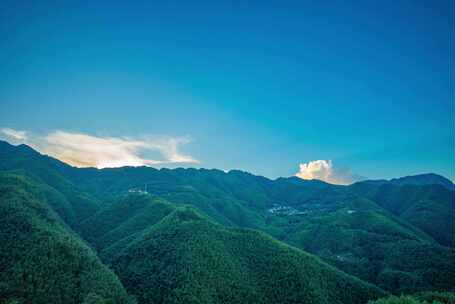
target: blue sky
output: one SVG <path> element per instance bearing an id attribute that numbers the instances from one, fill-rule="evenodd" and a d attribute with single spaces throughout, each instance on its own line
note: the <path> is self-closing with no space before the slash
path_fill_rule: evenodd
<path id="1" fill-rule="evenodd" d="M 32 3 L 2 1 L 0 13 L 0 128 L 26 132 L 28 143 L 45 152 L 57 154 L 79 147 L 63 145 L 62 141 L 87 140 L 87 146 L 108 145 L 100 157 L 110 156 L 109 162 L 115 161 L 111 148 L 126 141 L 127 150 L 118 151 L 135 164 L 143 159 L 154 160 L 146 164 L 158 166 L 191 166 L 226 169 L 236 168 L 271 177 L 294 175 L 301 165 L 320 159 L 336 174 L 355 179 L 357 175 L 370 178 L 386 178 L 433 171 L 455 180 L 455 91 L 455 5 L 447 1 L 280 1 L 84 1 L 36 1 Z"/>

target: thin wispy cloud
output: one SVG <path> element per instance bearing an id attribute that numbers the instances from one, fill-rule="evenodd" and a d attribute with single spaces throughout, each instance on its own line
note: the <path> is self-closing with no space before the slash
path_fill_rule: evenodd
<path id="1" fill-rule="evenodd" d="M 4 139 L 16 144 L 21 143 L 29 145 L 40 152 L 51 156 L 77 167 L 95 167 L 99 168 L 129 166 L 150 166 L 180 164 L 194 164 L 200 162 L 191 156 L 183 153 L 180 147 L 190 142 L 189 138 L 183 137 L 155 136 L 146 136 L 138 138 L 124 137 L 107 137 L 97 136 L 81 133 L 69 132 L 58 130 L 42 135 L 37 135 L 26 131 L 7 128 L 2 128 L 0 131 Z M 151 154 L 155 157 L 146 156 Z"/>
<path id="2" fill-rule="evenodd" d="M 299 171 L 295 175 L 300 178 L 309 180 L 316 179 L 324 181 L 333 184 L 337 184 L 346 185 L 364 179 L 364 178 L 358 175 L 352 173 L 349 169 L 339 168 L 335 168 L 331 160 L 314 160 L 307 163 L 301 163 L 299 166 Z"/>
<path id="3" fill-rule="evenodd" d="M 27 139 L 27 133 L 26 131 L 22 131 L 16 130 L 9 128 L 2 128 L 0 131 L 7 137 L 15 141 L 23 141 Z"/>

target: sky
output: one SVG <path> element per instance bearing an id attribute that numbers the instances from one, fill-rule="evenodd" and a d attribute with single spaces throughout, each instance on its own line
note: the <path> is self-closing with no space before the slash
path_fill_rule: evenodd
<path id="1" fill-rule="evenodd" d="M 226 170 L 239 169 L 272 178 L 295 175 L 343 184 L 366 178 L 377 179 L 433 172 L 455 180 L 455 6 L 452 1 L 47 1 L 3 1 L 0 7 L 0 137 L 14 143 L 26 143 L 42 152 L 77 166 L 114 167 L 125 165 L 145 165 L 157 167 L 202 167 Z"/>

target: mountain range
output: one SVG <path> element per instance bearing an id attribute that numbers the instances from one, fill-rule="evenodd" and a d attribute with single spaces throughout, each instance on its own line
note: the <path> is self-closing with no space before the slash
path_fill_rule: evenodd
<path id="1" fill-rule="evenodd" d="M 76 168 L 40 153 L 25 145 L 14 146 L 6 142 L 0 143 L 0 303 L 294 303 L 363 303 L 391 295 L 419 293 L 421 299 L 423 292 L 452 292 L 455 288 L 455 186 L 450 180 L 435 174 L 425 174 L 388 180 L 364 181 L 346 186 L 334 185 L 316 180 L 305 180 L 295 177 L 270 179 L 238 170 L 224 171 L 212 169 L 157 169 L 148 167 L 96 168 Z"/>

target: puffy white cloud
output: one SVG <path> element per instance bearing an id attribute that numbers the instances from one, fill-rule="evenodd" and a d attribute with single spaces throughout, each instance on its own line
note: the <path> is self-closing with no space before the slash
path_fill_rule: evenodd
<path id="1" fill-rule="evenodd" d="M 315 179 L 321 180 L 333 184 L 340 184 L 344 185 L 353 183 L 364 178 L 360 176 L 353 174 L 349 169 L 335 168 L 331 160 L 315 160 L 307 163 L 301 163 L 299 166 L 299 172 L 295 173 L 297 177 L 308 180 Z"/>
<path id="2" fill-rule="evenodd" d="M 95 167 L 99 168 L 129 166 L 148 166 L 170 164 L 199 163 L 199 161 L 188 155 L 184 154 L 180 151 L 180 146 L 189 143 L 189 138 L 181 138 L 165 136 L 148 136 L 139 138 L 117 137 L 104 137 L 96 136 L 80 133 L 67 132 L 59 130 L 51 132 L 43 136 L 31 135 L 27 132 L 4 128 L 0 130 L 7 139 L 16 142 L 24 143 L 43 153 L 51 156 L 77 167 Z M 155 156 L 152 158 L 144 156 L 153 152 Z"/>

